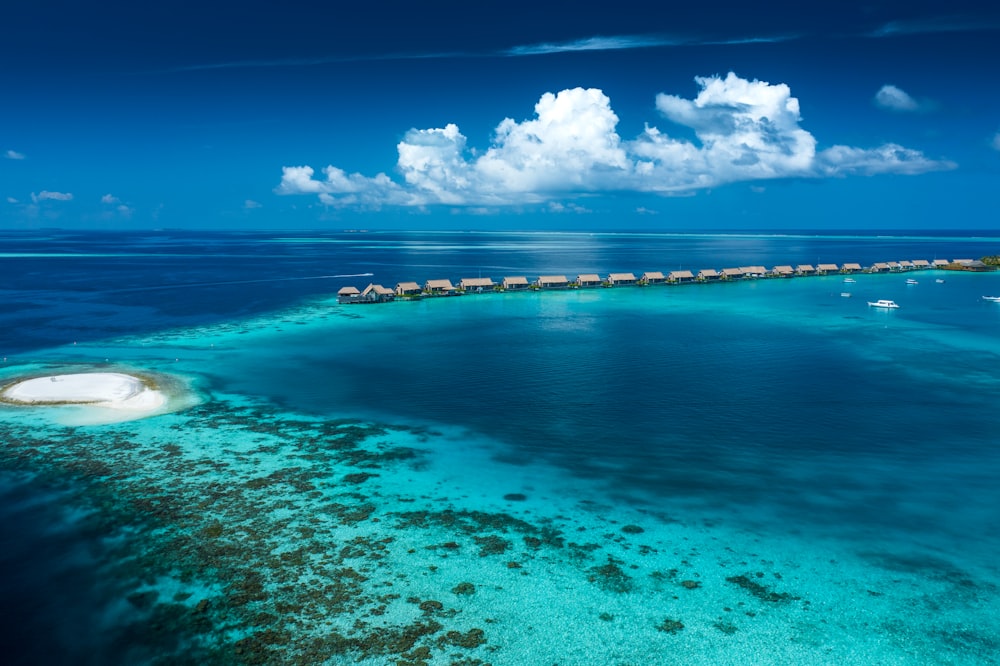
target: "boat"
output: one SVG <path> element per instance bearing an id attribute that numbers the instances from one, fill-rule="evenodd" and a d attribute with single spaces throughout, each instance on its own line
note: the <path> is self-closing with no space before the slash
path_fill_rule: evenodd
<path id="1" fill-rule="evenodd" d="M 1000 296 L 983 296 L 982 298 L 987 301 L 994 302 L 1000 302 Z"/>
<path id="2" fill-rule="evenodd" d="M 919 284 L 918 283 L 918 281 L 912 278 L 908 278 L 906 281 L 906 284 L 911 285 Z"/>
<path id="3" fill-rule="evenodd" d="M 936 283 L 941 284 L 945 283 L 945 281 L 946 280 L 939 278 L 935 280 Z"/>
<path id="4" fill-rule="evenodd" d="M 856 283 L 856 281 L 854 278 L 846 277 L 848 278 L 844 278 L 843 281 L 845 283 Z"/>
<path id="5" fill-rule="evenodd" d="M 852 296 L 851 292 L 841 292 L 840 295 L 841 297 L 848 298 Z"/>
<path id="6" fill-rule="evenodd" d="M 887 309 L 896 309 L 901 307 L 892 300 L 885 299 L 881 299 L 874 302 L 868 302 L 868 306 L 873 307 Z"/>

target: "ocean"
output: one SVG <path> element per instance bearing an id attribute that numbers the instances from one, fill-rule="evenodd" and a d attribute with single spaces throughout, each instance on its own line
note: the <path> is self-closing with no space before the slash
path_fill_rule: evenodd
<path id="1" fill-rule="evenodd" d="M 177 399 L 169 412 L 131 421 L 96 423 L 89 408 L 0 406 L 0 634 L 6 663 L 148 664 L 979 664 L 1000 663 L 1000 482 L 1000 364 L 1000 306 L 981 297 L 1000 294 L 1000 274 L 943 271 L 803 277 L 719 283 L 479 294 L 372 305 L 338 305 L 336 293 L 342 286 L 460 278 L 686 270 L 743 266 L 975 258 L 999 253 L 1000 232 L 729 233 L 355 232 L 83 232 L 37 230 L 0 233 L 0 385 L 28 376 L 91 371 L 134 372 L 153 378 Z M 894 299 L 898 310 L 870 308 L 876 299 Z"/>

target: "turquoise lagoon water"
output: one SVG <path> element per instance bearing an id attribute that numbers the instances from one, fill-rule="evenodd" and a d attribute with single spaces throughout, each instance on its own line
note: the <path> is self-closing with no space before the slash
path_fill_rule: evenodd
<path id="1" fill-rule="evenodd" d="M 378 281 L 468 276 L 471 265 L 497 266 L 503 274 L 667 269 L 651 262 L 656 248 L 726 265 L 807 262 L 819 247 L 888 259 L 993 253 L 995 242 L 961 238 L 607 237 L 543 236 L 394 236 L 366 265 L 352 235 L 211 237 L 213 263 L 180 238 L 129 239 L 132 253 L 174 257 L 164 265 L 67 258 L 58 281 L 43 270 L 52 257 L 23 258 L 38 271 L 33 281 L 8 283 L 9 356 L 0 377 L 107 368 L 152 374 L 174 392 L 195 397 L 166 414 L 128 422 L 90 425 L 86 408 L 1 408 L 4 644 L 14 663 L 645 664 L 978 664 L 998 662 L 1000 454 L 996 447 L 1000 308 L 980 296 L 1000 293 L 1000 275 L 921 271 L 914 286 L 898 275 L 860 275 L 848 286 L 835 276 L 727 284 L 480 295 L 366 307 L 335 304 L 339 284 L 366 285 L 368 278 L 319 277 L 371 272 Z M 64 249 L 96 254 L 109 239 L 59 239 Z M 898 311 L 876 311 L 865 304 L 881 297 L 898 301 Z M 29 316 L 44 334 L 33 342 Z M 273 245 L 301 249 L 274 255 Z"/>

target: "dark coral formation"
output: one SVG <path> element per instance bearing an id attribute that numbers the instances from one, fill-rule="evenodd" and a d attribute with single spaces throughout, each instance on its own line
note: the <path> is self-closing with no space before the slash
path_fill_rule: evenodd
<path id="1" fill-rule="evenodd" d="M 726 581 L 744 589 L 759 600 L 771 603 L 777 603 L 797 600 L 800 598 L 786 592 L 780 593 L 776 593 L 765 586 L 753 580 L 748 575 L 738 575 L 740 576 L 727 577 Z"/>

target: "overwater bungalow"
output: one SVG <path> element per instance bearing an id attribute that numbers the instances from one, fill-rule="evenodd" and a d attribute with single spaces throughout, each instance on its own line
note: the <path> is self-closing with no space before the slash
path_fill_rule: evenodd
<path id="1" fill-rule="evenodd" d="M 360 302 L 361 293 L 355 286 L 344 286 L 338 292 L 337 299 L 338 303 L 343 304 L 356 303 Z"/>
<path id="2" fill-rule="evenodd" d="M 598 274 L 581 274 L 577 276 L 576 281 L 577 286 L 581 288 L 593 288 L 602 286 L 603 282 Z"/>
<path id="3" fill-rule="evenodd" d="M 861 272 L 863 267 L 858 263 L 844 263 L 841 268 L 841 273 L 852 273 Z"/>
<path id="4" fill-rule="evenodd" d="M 763 266 L 744 266 L 740 268 L 746 278 L 758 278 L 767 276 L 767 269 Z"/>
<path id="5" fill-rule="evenodd" d="M 399 282 L 395 288 L 395 295 L 398 297 L 410 299 L 419 299 L 422 294 L 422 288 L 417 282 Z"/>
<path id="6" fill-rule="evenodd" d="M 794 268 L 790 265 L 781 265 L 772 267 L 771 274 L 778 277 L 789 277 L 793 276 L 795 272 Z"/>
<path id="7" fill-rule="evenodd" d="M 912 262 L 908 260 L 902 260 L 898 262 L 900 270 L 912 270 L 913 266 Z"/>
<path id="8" fill-rule="evenodd" d="M 950 263 L 948 260 L 944 259 L 936 259 L 932 261 L 932 265 L 936 268 L 939 267 L 946 266 Z"/>
<path id="9" fill-rule="evenodd" d="M 544 276 L 539 276 L 535 282 L 535 286 L 540 289 L 564 289 L 569 287 L 569 281 L 565 275 L 546 275 Z"/>
<path id="10" fill-rule="evenodd" d="M 722 268 L 720 279 L 725 280 L 735 280 L 742 279 L 744 276 L 743 270 L 740 268 Z"/>
<path id="11" fill-rule="evenodd" d="M 651 285 L 666 283 L 666 278 L 662 272 L 656 271 L 647 271 L 640 277 L 640 284 Z"/>
<path id="12" fill-rule="evenodd" d="M 485 291 L 493 291 L 497 284 L 490 277 L 478 277 L 476 278 L 463 278 L 460 280 L 459 289 L 469 293 L 481 293 Z"/>
<path id="13" fill-rule="evenodd" d="M 829 263 L 822 263 L 817 265 L 816 272 L 821 275 L 825 275 L 839 272 L 839 268 L 837 264 Z"/>
<path id="14" fill-rule="evenodd" d="M 503 278 L 501 285 L 505 291 L 510 291 L 525 290 L 529 289 L 530 285 L 526 277 L 524 276 L 509 276 Z"/>
<path id="15" fill-rule="evenodd" d="M 890 272 L 897 272 L 901 270 L 899 262 L 895 261 L 888 261 L 890 262 L 885 262 Z"/>
<path id="16" fill-rule="evenodd" d="M 718 271 L 714 269 L 703 269 L 699 271 L 696 279 L 703 282 L 708 281 L 716 281 L 720 279 L 720 275 Z"/>
<path id="17" fill-rule="evenodd" d="M 456 289 L 449 279 L 433 279 L 427 281 L 424 286 L 424 292 L 434 296 L 449 296 L 456 293 Z"/>
<path id="18" fill-rule="evenodd" d="M 679 270 L 675 271 L 671 271 L 668 275 L 667 279 L 669 283 L 673 284 L 694 282 L 695 278 L 694 274 L 689 270 Z"/>
<path id="19" fill-rule="evenodd" d="M 610 273 L 607 280 L 609 286 L 614 286 L 635 285 L 639 279 L 632 273 Z"/>
<path id="20" fill-rule="evenodd" d="M 920 259 L 916 260 L 912 260 L 913 268 L 919 270 L 926 269 L 930 268 L 930 262 L 927 260 Z"/>
<path id="21" fill-rule="evenodd" d="M 876 262 L 870 267 L 869 271 L 874 273 L 878 273 L 887 272 L 890 270 L 888 263 L 884 262 Z"/>
<path id="22" fill-rule="evenodd" d="M 364 303 L 380 303 L 393 301 L 395 297 L 394 291 L 383 286 L 383 285 L 371 283 L 361 292 L 360 301 Z"/>
<path id="23" fill-rule="evenodd" d="M 800 264 L 795 267 L 795 271 L 797 275 L 815 275 L 816 269 L 812 265 L 806 264 Z"/>

